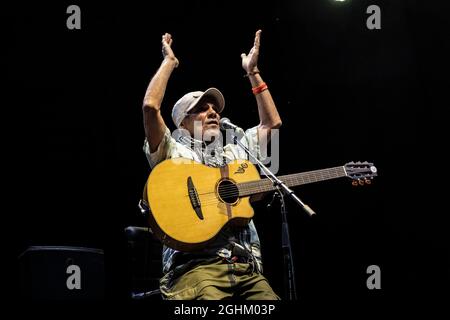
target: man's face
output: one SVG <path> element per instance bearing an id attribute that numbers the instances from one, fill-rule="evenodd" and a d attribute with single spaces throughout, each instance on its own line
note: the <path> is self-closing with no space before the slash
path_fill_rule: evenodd
<path id="1" fill-rule="evenodd" d="M 219 123 L 220 117 L 219 113 L 217 111 L 217 107 L 212 100 L 205 100 L 199 102 L 194 109 L 191 110 L 181 123 L 181 127 L 189 131 L 192 137 L 200 140 L 207 141 L 211 141 L 212 137 L 216 137 L 219 135 L 220 131 Z"/>

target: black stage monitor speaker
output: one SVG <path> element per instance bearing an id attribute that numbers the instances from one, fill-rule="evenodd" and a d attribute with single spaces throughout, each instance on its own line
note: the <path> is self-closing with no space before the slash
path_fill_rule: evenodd
<path id="1" fill-rule="evenodd" d="M 19 257 L 21 290 L 22 297 L 34 300 L 46 299 L 59 300 L 96 300 L 104 298 L 105 285 L 104 258 L 103 250 L 97 249 L 78 247 L 56 246 L 32 246 L 25 250 Z"/>

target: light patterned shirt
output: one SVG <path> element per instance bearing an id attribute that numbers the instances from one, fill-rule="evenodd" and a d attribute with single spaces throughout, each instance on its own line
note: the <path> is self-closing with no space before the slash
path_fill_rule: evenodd
<path id="1" fill-rule="evenodd" d="M 183 273 L 191 266 L 187 261 L 199 262 L 216 257 L 221 257 L 227 259 L 231 258 L 233 254 L 233 249 L 242 249 L 249 254 L 255 264 L 258 271 L 262 273 L 262 264 L 259 238 L 252 219 L 247 226 L 238 228 L 236 227 L 226 227 L 221 230 L 216 238 L 204 249 L 198 252 L 190 253 L 183 252 L 164 246 L 162 255 L 163 273 L 166 274 L 170 272 Z M 171 131 L 167 128 L 165 134 L 156 151 L 151 153 L 147 139 L 145 140 L 143 148 L 150 165 L 152 168 L 162 161 L 173 158 L 182 157 L 187 158 L 214 167 L 218 167 L 223 165 L 228 162 L 240 159 L 248 159 L 248 156 L 244 149 L 237 145 L 229 143 L 222 148 L 221 141 L 207 145 L 203 142 L 184 135 L 175 138 L 171 136 Z M 257 126 L 247 130 L 240 140 L 250 151 L 260 159 L 261 157 L 258 141 L 258 137 Z"/>

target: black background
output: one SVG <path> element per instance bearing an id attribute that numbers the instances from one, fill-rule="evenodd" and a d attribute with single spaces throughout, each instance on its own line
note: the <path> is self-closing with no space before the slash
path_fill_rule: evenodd
<path id="1" fill-rule="evenodd" d="M 241 65 L 240 54 L 252 48 L 255 30 L 262 28 L 259 68 L 272 93 L 283 122 L 280 134 L 280 174 L 338 166 L 350 161 L 372 161 L 378 167 L 379 175 L 371 186 L 354 188 L 346 178 L 297 188 L 296 193 L 318 213 L 316 219 L 311 219 L 290 203 L 289 216 L 300 302 L 324 305 L 338 301 L 351 308 L 362 304 L 372 308 L 380 308 L 390 302 L 441 301 L 449 287 L 449 244 L 445 219 L 448 209 L 439 205 L 445 198 L 437 184 L 444 181 L 446 163 L 440 154 L 446 149 L 443 110 L 447 107 L 448 75 L 444 68 L 448 53 L 448 22 L 440 6 L 422 1 L 352 1 L 342 2 L 310 0 L 272 3 L 252 2 L 239 3 L 198 1 L 161 3 L 90 3 L 86 1 L 13 5 L 3 11 L 2 24 L 6 27 L 3 67 L 7 72 L 11 98 L 4 106 L 4 136 L 12 151 L 5 157 L 10 165 L 6 171 L 13 176 L 9 189 L 13 203 L 6 215 L 14 220 L 14 237 L 8 241 L 16 256 L 30 245 L 75 245 L 105 249 L 109 300 L 127 301 L 129 295 L 126 274 L 124 227 L 142 223 L 137 206 L 149 169 L 142 148 L 144 134 L 141 109 L 142 99 L 149 81 L 162 60 L 160 40 L 163 33 L 170 32 L 174 40 L 173 49 L 181 63 L 171 76 L 163 104 L 163 115 L 170 129 L 174 129 L 170 116 L 171 106 L 184 92 L 216 87 L 222 91 L 226 100 L 225 116 L 246 129 L 258 123 L 257 107 Z M 266 210 L 266 201 L 258 205 L 255 220 L 262 243 L 266 275 L 277 293 L 283 293 L 279 213 Z M 368 30 L 366 8 L 371 4 L 380 5 L 382 30 Z M 66 9 L 72 3 L 81 7 L 81 30 L 68 30 Z M 381 290 L 368 290 L 366 268 L 373 263 L 381 268 Z"/>

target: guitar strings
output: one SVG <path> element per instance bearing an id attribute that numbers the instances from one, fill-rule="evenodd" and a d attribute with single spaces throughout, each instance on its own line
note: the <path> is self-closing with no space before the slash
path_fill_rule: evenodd
<path id="1" fill-rule="evenodd" d="M 199 199 L 200 197 L 200 202 L 202 206 L 221 202 L 218 197 L 218 195 L 216 191 L 210 191 L 208 192 L 198 193 Z M 240 197 L 240 193 L 238 189 L 237 192 L 233 187 L 233 190 L 230 189 L 225 192 L 220 192 L 220 196 L 223 200 L 223 198 L 234 197 Z M 270 191 L 271 190 L 260 190 L 258 191 L 262 193 Z M 188 193 L 185 197 L 189 197 Z M 244 196 L 247 197 L 251 195 L 249 195 Z"/>
<path id="2" fill-rule="evenodd" d="M 330 167 L 329 172 L 320 173 L 316 175 L 320 178 L 318 179 L 314 179 L 303 177 L 304 182 L 316 182 L 323 179 L 327 179 L 334 178 L 334 176 L 330 176 L 330 174 L 334 174 L 339 173 L 335 171 L 341 167 L 337 167 L 339 168 L 331 168 Z M 239 193 L 239 187 L 235 184 L 227 186 L 225 186 L 221 187 L 221 194 L 225 196 L 230 195 L 235 195 L 236 189 L 238 189 L 237 193 L 238 191 Z M 258 180 L 238 183 L 242 186 L 241 187 L 245 184 L 250 188 L 256 188 L 256 186 L 252 186 L 251 183 L 260 184 L 266 182 L 271 185 L 270 181 L 266 179 L 260 179 L 262 180 Z M 216 191 L 212 191 L 208 192 L 198 192 L 199 195 L 209 194 L 216 193 Z M 262 190 L 261 192 L 265 192 L 267 190 Z M 262 186 L 263 189 L 266 186 Z"/>
<path id="3" fill-rule="evenodd" d="M 199 195 L 201 205 L 204 206 L 212 205 L 222 203 L 222 201 L 217 197 L 216 192 L 205 192 L 197 195 Z M 234 191 L 225 192 L 221 193 L 221 198 L 234 197 L 239 197 L 239 191 L 236 191 L 232 190 Z M 189 194 L 185 196 L 189 197 Z"/>
<path id="4" fill-rule="evenodd" d="M 237 185 L 232 185 L 228 186 L 224 186 L 220 188 L 220 195 L 223 197 L 231 196 L 235 196 L 239 195 L 240 189 Z M 253 189 L 254 189 L 256 193 L 261 192 L 266 192 L 271 190 L 260 190 L 268 187 L 266 186 L 272 186 L 272 183 L 267 180 L 267 184 L 266 185 L 262 185 L 259 187 L 250 185 L 247 181 L 243 183 L 247 183 L 248 188 Z M 217 193 L 216 189 L 215 191 L 201 192 L 201 191 L 196 194 L 201 195 L 217 194 Z M 304 182 L 316 182 L 319 180 L 311 179 L 305 179 L 306 181 Z M 327 175 L 324 175 L 319 178 L 321 178 L 325 179 L 332 178 Z M 262 180 L 257 180 L 258 184 L 261 184 Z M 241 190 L 243 186 L 241 183 Z M 288 181 L 284 181 L 285 183 Z"/>
<path id="5" fill-rule="evenodd" d="M 198 192 L 198 195 L 201 201 L 202 205 L 207 205 L 211 203 L 216 203 L 221 202 L 217 195 L 217 190 L 213 191 L 203 192 Z M 220 198 L 235 197 L 239 197 L 240 192 L 239 187 L 235 184 L 227 186 L 222 186 L 220 192 Z M 332 178 L 328 175 L 331 173 L 335 173 L 336 168 L 330 168 L 329 172 L 320 174 L 317 175 L 321 178 L 324 179 Z M 256 188 L 256 186 L 251 186 L 252 181 L 248 182 L 241 183 L 241 186 L 245 183 L 247 184 L 249 188 Z M 271 190 L 256 190 L 255 189 L 256 193 L 261 192 L 261 193 L 266 192 Z M 309 182 L 314 182 L 319 181 L 315 179 L 304 179 Z M 255 180 L 255 182 L 259 184 L 265 180 L 262 179 L 260 180 Z M 261 186 L 261 188 L 265 188 L 265 186 Z M 270 182 L 267 180 L 268 184 Z M 185 195 L 188 197 L 190 195 Z"/>
<path id="6" fill-rule="evenodd" d="M 220 187 L 220 192 L 214 191 L 202 192 L 198 192 L 196 193 L 200 196 L 214 194 L 215 196 L 218 192 L 222 197 L 233 196 L 238 196 L 240 192 L 239 187 L 225 186 L 221 188 Z M 260 190 L 261 192 L 265 192 L 265 190 Z"/>
<path id="7" fill-rule="evenodd" d="M 200 203 L 202 207 L 206 206 L 215 205 L 220 203 L 223 201 L 220 201 L 217 197 L 213 196 L 215 197 L 203 198 L 205 197 L 200 197 Z M 189 197 L 189 195 L 187 195 L 184 197 Z"/>
<path id="8" fill-rule="evenodd" d="M 207 192 L 209 193 L 204 193 L 204 195 L 203 196 L 199 196 L 200 200 L 201 206 L 205 206 L 217 204 L 221 203 L 223 201 L 220 201 L 218 197 L 215 194 L 215 192 Z M 239 195 L 239 193 L 238 192 L 234 192 L 227 195 L 227 196 L 234 197 L 238 197 Z M 186 197 L 189 197 L 189 195 L 186 195 Z M 224 197 L 223 195 L 222 198 Z"/>

